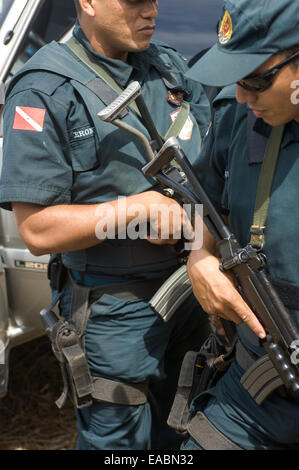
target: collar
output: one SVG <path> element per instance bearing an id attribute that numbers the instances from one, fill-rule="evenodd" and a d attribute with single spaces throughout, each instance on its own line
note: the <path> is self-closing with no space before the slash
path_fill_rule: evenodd
<path id="1" fill-rule="evenodd" d="M 94 51 L 79 24 L 77 20 L 73 30 L 73 34 L 78 41 L 98 60 L 103 64 L 117 82 L 122 88 L 126 87 L 132 77 L 133 72 L 134 74 L 134 80 L 138 79 L 138 81 L 142 82 L 144 77 L 151 65 L 152 61 L 152 54 L 151 47 L 146 51 L 134 53 L 129 53 L 127 63 L 116 59 L 112 59 Z"/>
<path id="2" fill-rule="evenodd" d="M 286 130 L 282 145 L 282 147 L 286 147 L 288 145 L 293 142 L 299 142 L 299 124 L 297 121 L 293 120 L 286 126 Z"/>
<path id="3" fill-rule="evenodd" d="M 263 161 L 267 143 L 270 136 L 271 131 L 272 127 L 266 123 L 260 118 L 256 118 L 251 110 L 248 109 L 247 126 L 248 159 L 248 164 L 262 163 Z M 281 149 L 285 148 L 292 142 L 299 142 L 299 125 L 296 121 L 292 121 L 286 125 L 284 134 L 281 146 Z"/>
<path id="4" fill-rule="evenodd" d="M 247 150 L 248 162 L 249 164 L 262 163 L 264 158 L 264 155 L 268 139 L 270 135 L 271 130 L 271 126 L 267 124 L 260 118 L 257 119 L 253 113 L 250 109 L 248 109 L 247 122 Z"/>

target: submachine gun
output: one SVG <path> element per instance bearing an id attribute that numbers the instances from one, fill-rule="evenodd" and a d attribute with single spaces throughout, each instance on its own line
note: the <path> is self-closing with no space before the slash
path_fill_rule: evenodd
<path id="1" fill-rule="evenodd" d="M 203 220 L 216 241 L 221 258 L 220 269 L 225 272 L 232 272 L 236 278 L 239 291 L 266 330 L 267 335 L 262 343 L 267 353 L 251 365 L 240 381 L 259 405 L 274 390 L 283 385 L 295 398 L 299 399 L 299 361 L 293 359 L 296 355 L 293 350 L 299 345 L 299 332 L 297 326 L 286 309 L 269 279 L 265 271 L 266 261 L 265 256 L 250 245 L 241 247 L 218 213 L 198 180 L 190 163 L 184 154 L 177 139 L 174 136 L 163 142 L 157 130 L 141 95 L 141 88 L 139 82 L 132 82 L 113 102 L 98 114 L 101 120 L 109 122 L 139 138 L 145 148 L 149 162 L 142 170 L 146 176 L 154 177 L 169 196 L 169 189 L 183 201 L 192 205 L 203 204 Z M 169 278 L 150 301 L 150 305 L 166 322 L 192 290 L 185 266 L 183 266 Z M 143 122 L 152 140 L 151 141 L 141 132 L 130 126 L 121 119 L 123 111 L 133 101 L 135 101 Z"/>

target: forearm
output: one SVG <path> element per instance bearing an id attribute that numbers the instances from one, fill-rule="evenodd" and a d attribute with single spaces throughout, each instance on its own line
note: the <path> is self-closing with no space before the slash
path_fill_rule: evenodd
<path id="1" fill-rule="evenodd" d="M 30 251 L 37 256 L 44 254 L 74 251 L 84 249 L 100 243 L 107 238 L 115 237 L 119 231 L 123 232 L 131 221 L 137 216 L 140 223 L 151 222 L 151 207 L 171 206 L 175 204 L 182 215 L 181 219 L 183 222 L 183 210 L 175 201 L 155 191 L 149 191 L 143 193 L 99 204 L 75 205 L 59 205 L 46 207 L 34 204 L 16 202 L 12 203 L 19 231 L 23 240 Z M 177 240 L 172 239 L 174 228 L 172 226 L 167 239 L 161 239 L 152 241 L 158 243 L 176 243 Z M 158 234 L 163 233 L 162 226 L 169 223 L 161 218 L 156 228 Z"/>
<path id="2" fill-rule="evenodd" d="M 101 242 L 95 236 L 96 223 L 99 218 L 95 216 L 96 205 L 61 205 L 45 207 L 33 204 L 13 203 L 13 207 L 17 222 L 18 227 L 20 234 L 29 250 L 36 256 L 51 253 L 56 253 L 83 249 Z"/>
<path id="3" fill-rule="evenodd" d="M 100 243 L 105 240 L 105 237 L 99 239 L 99 232 L 96 227 L 100 222 L 105 229 L 105 225 L 113 226 L 117 235 L 119 220 L 128 224 L 133 217 L 128 215 L 129 209 L 125 215 L 120 216 L 119 209 L 118 200 L 108 202 L 109 210 L 104 211 L 104 204 L 70 205 L 59 205 L 46 207 L 33 204 L 15 202 L 13 205 L 19 231 L 26 245 L 31 252 L 38 256 L 43 254 L 73 251 L 87 248 Z M 139 195 L 126 198 L 126 209 L 143 199 L 146 208 L 148 203 L 146 198 L 141 198 Z"/>

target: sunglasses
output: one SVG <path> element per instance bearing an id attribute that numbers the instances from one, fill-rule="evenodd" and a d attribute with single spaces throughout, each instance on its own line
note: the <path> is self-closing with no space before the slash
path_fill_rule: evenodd
<path id="1" fill-rule="evenodd" d="M 256 76 L 247 77 L 237 82 L 238 85 L 249 91 L 258 92 L 262 92 L 266 90 L 272 86 L 274 78 L 279 71 L 286 65 L 288 64 L 299 56 L 299 50 L 297 52 L 267 71 L 261 74 L 255 75 Z"/>

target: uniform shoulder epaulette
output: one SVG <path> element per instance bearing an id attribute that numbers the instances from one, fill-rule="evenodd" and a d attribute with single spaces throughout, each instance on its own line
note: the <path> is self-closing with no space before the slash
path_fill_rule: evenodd
<path id="1" fill-rule="evenodd" d="M 185 67 L 187 67 L 187 60 L 181 53 L 177 51 L 177 49 L 170 45 L 161 41 L 156 40 L 152 40 L 154 41 L 151 41 L 150 49 L 150 53 L 155 57 L 159 56 L 161 57 L 165 56 L 166 58 L 167 56 L 172 60 L 170 61 L 181 69 L 185 70 Z"/>
<path id="2" fill-rule="evenodd" d="M 30 85 L 25 77 L 30 72 L 28 76 L 35 77 L 32 83 L 36 89 L 44 92 L 50 95 L 63 83 L 68 79 L 80 79 L 81 75 L 80 75 L 82 66 L 76 67 L 78 60 L 68 52 L 64 46 L 53 41 L 35 53 L 33 57 L 27 61 L 25 65 L 18 71 L 10 82 L 7 89 L 7 94 L 10 94 L 12 89 L 17 86 L 19 91 L 21 91 L 20 86 Z M 85 66 L 87 80 L 94 77 L 94 72 L 87 70 Z M 37 79 L 42 76 L 39 74 L 43 74 L 43 80 Z M 51 73 L 51 80 L 46 79 Z M 19 87 L 18 82 L 20 82 Z"/>
<path id="3" fill-rule="evenodd" d="M 32 70 L 29 72 L 29 70 L 21 73 L 12 81 L 9 84 L 7 91 L 7 96 L 12 96 L 20 92 L 27 90 L 33 90 L 41 92 L 51 96 L 67 79 L 64 77 L 48 71 Z"/>
<path id="4" fill-rule="evenodd" d="M 154 39 L 156 40 L 151 40 L 151 46 L 153 46 L 159 49 L 169 49 L 173 51 L 178 52 L 176 48 L 170 45 L 169 44 L 159 40 Z"/>

